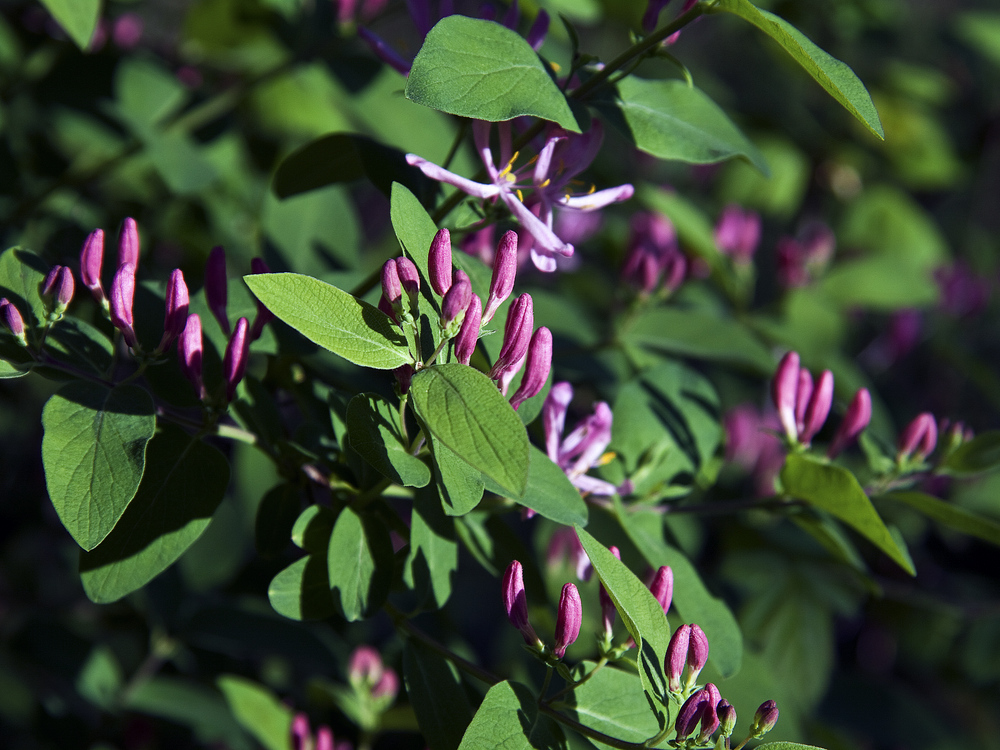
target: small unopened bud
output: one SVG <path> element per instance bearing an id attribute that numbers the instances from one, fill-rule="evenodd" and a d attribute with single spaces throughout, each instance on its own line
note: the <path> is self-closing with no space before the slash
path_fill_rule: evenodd
<path id="1" fill-rule="evenodd" d="M 402 310 L 402 295 L 403 291 L 396 263 L 396 259 L 393 258 L 386 261 L 383 266 L 381 275 L 382 295 L 397 314 Z"/>
<path id="2" fill-rule="evenodd" d="M 578 638 L 582 623 L 582 603 L 576 586 L 571 583 L 566 583 L 562 590 L 559 602 L 555 631 L 555 645 L 554 652 L 557 657 L 562 658 L 568 646 L 573 644 Z"/>
<path id="3" fill-rule="evenodd" d="M 52 314 L 58 317 L 65 311 L 73 297 L 75 289 L 75 284 L 72 272 L 67 266 L 57 266 L 52 267 L 43 284 L 42 291 L 42 296 L 53 298 Z"/>
<path id="4" fill-rule="evenodd" d="M 819 432 L 826 420 L 832 404 L 834 389 L 834 379 L 831 370 L 824 370 L 812 391 L 809 402 L 804 414 L 803 421 L 799 436 L 800 441 L 805 444 L 809 444 L 812 438 Z"/>
<path id="5" fill-rule="evenodd" d="M 413 365 L 405 364 L 393 370 L 393 373 L 397 381 L 399 388 L 399 392 L 403 394 L 407 393 L 410 387 L 414 370 Z"/>
<path id="6" fill-rule="evenodd" d="M 455 356 L 461 364 L 469 364 L 476 348 L 480 331 L 482 312 L 482 303 L 479 297 L 473 294 L 458 333 L 455 339 L 454 346 Z"/>
<path id="7" fill-rule="evenodd" d="M 872 411 L 871 398 L 867 389 L 863 388 L 857 392 L 847 408 L 845 415 L 836 432 L 826 454 L 832 459 L 845 449 L 867 426 L 871 418 Z"/>
<path id="8" fill-rule="evenodd" d="M 81 251 L 80 264 L 81 280 L 85 287 L 90 290 L 96 301 L 103 306 L 107 303 L 101 282 L 101 275 L 104 246 L 104 233 L 102 229 L 95 229 L 85 240 Z"/>
<path id="9" fill-rule="evenodd" d="M 226 401 L 232 401 L 237 387 L 245 373 L 249 351 L 249 324 L 246 318 L 241 316 L 227 345 L 223 361 L 223 370 L 226 386 Z"/>
<path id="10" fill-rule="evenodd" d="M 672 595 L 674 579 L 672 569 L 668 566 L 661 566 L 656 572 L 648 588 L 663 609 L 665 615 L 669 609 L 672 601 Z"/>
<path id="11" fill-rule="evenodd" d="M 441 306 L 442 312 L 440 320 L 440 326 L 447 336 L 457 335 L 473 296 L 470 280 L 464 271 L 456 270 L 452 285 L 445 294 Z"/>
<path id="12" fill-rule="evenodd" d="M 452 250 L 449 229 L 443 228 L 437 232 L 430 245 L 428 256 L 428 271 L 429 279 L 432 289 L 439 295 L 443 297 L 452 285 Z"/>
<path id="13" fill-rule="evenodd" d="M 257 312 L 249 334 L 251 342 L 256 341 L 262 334 L 264 326 L 275 317 L 258 299 L 257 304 Z M 251 275 L 271 273 L 270 269 L 263 259 L 256 257 L 251 260 Z"/>
<path id="14" fill-rule="evenodd" d="M 515 411 L 525 401 L 541 392 L 549 375 L 552 358 L 552 335 L 549 329 L 543 326 L 538 328 L 532 336 L 527 351 L 525 363 L 525 372 L 518 389 L 514 394 L 510 402 Z"/>
<path id="15" fill-rule="evenodd" d="M 225 333 L 229 336 L 231 329 L 227 314 L 227 278 L 225 252 L 221 246 L 215 246 L 211 252 L 206 263 L 204 278 L 204 289 L 207 305 Z"/>
<path id="16" fill-rule="evenodd" d="M 680 286 L 687 275 L 688 268 L 688 264 L 686 256 L 678 250 L 669 254 L 663 261 L 663 290 L 668 295 L 672 295 Z"/>
<path id="17" fill-rule="evenodd" d="M 120 266 L 113 279 L 110 297 L 110 315 L 112 324 L 120 330 L 127 345 L 131 348 L 137 347 L 137 341 L 133 326 L 133 308 L 136 267 L 131 264 L 127 263 Z"/>
<path id="18" fill-rule="evenodd" d="M 716 708 L 716 712 L 719 719 L 720 727 L 720 734 L 724 737 L 730 737 L 734 731 L 737 720 L 737 715 L 733 706 L 727 700 L 721 700 Z"/>
<path id="19" fill-rule="evenodd" d="M 17 340 L 21 346 L 27 346 L 24 320 L 16 306 L 5 297 L 0 300 L 0 318 L 5 326 Z"/>
<path id="20" fill-rule="evenodd" d="M 294 716 L 291 727 L 292 750 L 309 750 L 311 743 L 311 730 L 308 716 L 303 712 L 299 712 Z"/>
<path id="21" fill-rule="evenodd" d="M 937 425 L 933 414 L 925 412 L 920 414 L 909 423 L 900 437 L 898 445 L 899 450 L 898 460 L 902 462 L 908 459 L 915 453 L 917 460 L 921 460 L 934 451 L 937 443 Z"/>
<path id="22" fill-rule="evenodd" d="M 528 645 L 536 648 L 539 644 L 539 640 L 528 620 L 528 614 L 526 597 L 523 579 L 523 570 L 519 561 L 515 560 L 509 564 L 504 574 L 502 584 L 502 591 L 505 609 L 509 620 L 513 626 L 517 628 Z"/>
<path id="23" fill-rule="evenodd" d="M 797 441 L 796 416 L 796 396 L 799 384 L 799 376 L 800 364 L 799 355 L 793 351 L 789 351 L 781 360 L 775 373 L 772 383 L 772 397 L 777 410 L 780 422 L 789 441 L 793 442 Z"/>
<path id="24" fill-rule="evenodd" d="M 691 735 L 701 720 L 705 709 L 711 703 L 711 695 L 709 691 L 703 688 L 690 696 L 680 708 L 675 723 L 676 736 L 679 741 Z"/>
<path id="25" fill-rule="evenodd" d="M 351 654 L 348 666 L 348 679 L 352 686 L 369 690 L 381 679 L 385 670 L 380 654 L 375 648 L 367 645 L 359 645 Z"/>
<path id="26" fill-rule="evenodd" d="M 616 609 L 602 582 L 599 587 L 599 599 L 602 615 L 602 622 L 606 636 L 610 641 L 616 616 Z M 615 546 L 610 546 L 609 551 L 619 560 L 621 559 L 620 550 Z"/>
<path id="27" fill-rule="evenodd" d="M 386 315 L 397 325 L 402 325 L 400 320 L 397 316 L 390 302 L 388 301 L 383 293 L 380 297 L 379 301 L 377 305 L 378 309 Z"/>
<path id="28" fill-rule="evenodd" d="M 187 321 L 189 306 L 189 294 L 181 269 L 175 269 L 169 278 L 166 290 L 164 332 L 158 349 L 163 352 L 184 329 Z"/>
<path id="29" fill-rule="evenodd" d="M 139 235 L 136 222 L 133 218 L 128 217 L 124 220 L 119 234 L 118 255 L 118 263 L 119 267 L 125 264 L 130 264 L 136 267 L 138 266 L 140 251 L 140 244 Z"/>
<path id="30" fill-rule="evenodd" d="M 334 737 L 330 728 L 326 725 L 322 725 L 317 730 L 315 750 L 334 750 Z"/>
<path id="31" fill-rule="evenodd" d="M 517 298 L 508 310 L 503 342 L 500 353 L 489 374 L 490 379 L 498 379 L 502 373 L 516 363 L 525 355 L 532 334 L 533 322 L 533 309 L 532 300 L 529 294 L 525 293 Z"/>
<path id="32" fill-rule="evenodd" d="M 483 322 L 488 323 L 493 317 L 498 309 L 511 293 L 513 289 L 517 270 L 517 234 L 513 231 L 508 231 L 502 236 L 498 245 L 493 265 L 493 271 L 487 304 L 483 314 Z"/>
<path id="33" fill-rule="evenodd" d="M 199 314 L 189 314 L 184 329 L 180 336 L 178 344 L 178 355 L 180 368 L 183 374 L 194 387 L 199 399 L 204 400 L 206 393 L 202 378 L 203 342 L 200 318 Z"/>
<path id="34" fill-rule="evenodd" d="M 399 679 L 395 671 L 390 668 L 386 668 L 380 678 L 372 688 L 371 693 L 372 697 L 390 704 L 395 698 L 399 689 Z"/>
<path id="35" fill-rule="evenodd" d="M 771 730 L 775 726 L 779 716 L 779 712 L 775 700 L 768 700 L 761 704 L 754 716 L 750 730 L 751 737 L 759 738 Z"/>
<path id="36" fill-rule="evenodd" d="M 796 396 L 795 416 L 796 418 L 796 431 L 800 438 L 804 427 L 804 418 L 813 390 L 813 380 L 810 372 L 804 368 L 800 368 Z"/>
<path id="37" fill-rule="evenodd" d="M 691 625 L 685 624 L 677 628 L 672 635 L 667 648 L 664 667 L 668 680 L 668 690 L 672 693 L 680 693 L 682 688 L 681 679 L 687 660 L 690 641 Z"/>
<path id="38" fill-rule="evenodd" d="M 701 628 L 696 624 L 691 625 L 690 639 L 687 657 L 688 676 L 687 681 L 689 686 L 695 684 L 700 673 L 707 662 L 709 651 L 709 645 L 707 637 Z"/>

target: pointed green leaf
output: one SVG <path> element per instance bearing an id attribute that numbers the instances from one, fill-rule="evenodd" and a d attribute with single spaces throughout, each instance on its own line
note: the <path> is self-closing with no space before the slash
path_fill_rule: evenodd
<path id="1" fill-rule="evenodd" d="M 609 665 L 601 669 L 565 697 L 565 712 L 572 718 L 587 727 L 627 742 L 640 743 L 656 735 L 659 730 L 657 722 L 650 710 L 643 693 L 641 684 L 634 672 L 622 670 Z M 588 668 L 592 668 L 593 664 L 587 663 Z"/>
<path id="2" fill-rule="evenodd" d="M 420 104 L 452 114 L 492 122 L 509 120 L 524 115 L 530 115 L 553 121 L 570 131 L 581 132 L 566 99 L 536 53 L 523 37 L 495 22 L 454 15 L 443 19 L 432 28 L 412 65 L 405 91 L 406 97 Z"/>
<path id="3" fill-rule="evenodd" d="M 383 603 L 387 595 L 393 572 L 393 553 L 388 531 L 383 525 L 362 518 L 351 507 L 343 509 L 338 517 L 330 537 L 327 561 L 330 588 L 339 591 L 338 599 L 347 620 L 354 621 L 373 615 Z"/>
<path id="4" fill-rule="evenodd" d="M 398 183 L 393 183 L 390 204 L 390 219 L 397 238 L 406 256 L 413 261 L 421 275 L 421 290 L 430 289 L 427 280 L 428 256 L 430 245 L 438 229 L 436 225 L 419 201 L 409 189 Z"/>
<path id="5" fill-rule="evenodd" d="M 276 575 L 272 580 L 268 588 L 268 598 L 275 611 L 284 616 L 294 620 L 305 620 L 324 619 L 336 613 L 330 587 L 326 559 L 318 555 L 308 555 L 291 564 Z"/>
<path id="6" fill-rule="evenodd" d="M 80 553 L 80 570 L 83 586 L 89 598 L 96 603 L 113 602 L 142 587 L 176 561 L 203 533 L 222 499 L 229 480 L 229 464 L 218 450 L 172 427 L 165 427 L 150 441 L 146 455 L 146 467 L 138 491 L 112 532 L 92 551 Z"/>
<path id="7" fill-rule="evenodd" d="M 456 668 L 441 656 L 414 640 L 405 640 L 403 651 L 403 676 L 407 692 L 421 731 L 431 750 L 454 750 L 459 747 L 462 737 L 473 717 L 473 711 Z"/>
<path id="8" fill-rule="evenodd" d="M 410 453 L 403 442 L 399 422 L 399 412 L 378 394 L 359 394 L 352 399 L 348 406 L 346 423 L 351 447 L 381 473 L 397 484 L 415 487 L 424 487 L 431 481 L 431 473 L 426 463 Z"/>
<path id="9" fill-rule="evenodd" d="M 912 576 L 916 574 L 908 555 L 886 527 L 854 475 L 846 469 L 807 456 L 794 454 L 788 456 L 781 474 L 781 481 L 786 493 L 792 497 L 806 501 L 824 510 L 852 527 L 884 552 Z"/>
<path id="10" fill-rule="evenodd" d="M 415 411 L 434 438 L 471 466 L 492 479 L 505 490 L 523 496 L 527 483 L 528 471 L 528 442 L 526 430 L 515 412 L 493 382 L 484 374 L 468 366 L 457 364 L 449 364 L 425 368 L 413 376 L 410 392 Z"/>
<path id="11" fill-rule="evenodd" d="M 410 538 L 410 550 L 403 572 L 403 579 L 407 586 L 421 596 L 435 608 L 441 608 L 448 601 L 452 588 L 452 576 L 458 567 L 458 545 L 456 537 L 454 520 L 442 512 L 442 504 L 436 487 L 427 487 L 414 493 Z"/>
<path id="12" fill-rule="evenodd" d="M 80 50 L 87 51 L 100 17 L 101 0 L 41 0 L 55 19 Z"/>
<path id="13" fill-rule="evenodd" d="M 532 444 L 529 450 L 529 463 L 527 487 L 522 497 L 517 496 L 491 481 L 486 481 L 486 488 L 495 493 L 514 500 L 545 517 L 562 524 L 586 526 L 588 518 L 588 509 L 578 490 L 569 480 L 561 468 L 549 459 L 547 455 Z"/>
<path id="14" fill-rule="evenodd" d="M 617 83 L 613 96 L 602 97 L 594 102 L 595 107 L 605 115 L 608 122 L 617 128 L 641 150 L 662 159 L 678 160 L 695 164 L 715 163 L 734 157 L 743 157 L 766 175 L 768 171 L 767 163 L 757 148 L 704 92 L 678 79 L 646 80 L 630 76 Z"/>
<path id="15" fill-rule="evenodd" d="M 38 325 L 47 318 L 47 308 L 39 293 L 49 269 L 47 264 L 35 254 L 19 247 L 13 247 L 0 254 L 0 297 L 5 297 L 16 306 L 24 319 L 25 325 L 30 328 Z"/>
<path id="16" fill-rule="evenodd" d="M 465 733 L 459 746 L 461 750 L 494 750 L 499 747 L 508 750 L 552 750 L 566 745 L 560 726 L 540 712 L 536 698 L 525 685 L 503 681 L 491 687 Z"/>
<path id="17" fill-rule="evenodd" d="M 238 722 L 268 750 L 288 750 L 290 746 L 291 729 L 293 717 L 292 709 L 280 701 L 270 690 L 246 678 L 234 675 L 223 675 L 216 682 Z"/>
<path id="18" fill-rule="evenodd" d="M 959 476 L 976 474 L 994 470 L 1000 467 L 1000 431 L 995 430 L 981 433 L 969 441 L 964 443 L 948 456 L 943 463 L 944 468 L 950 473 Z"/>
<path id="19" fill-rule="evenodd" d="M 95 383 L 80 381 L 65 385 L 47 402 L 42 415 L 43 429 L 42 454 L 48 492 L 61 521 L 80 546 L 91 551 L 110 533 L 135 495 L 143 475 L 147 445 L 155 431 L 154 405 L 148 392 L 136 386 L 126 385 L 111 389 Z"/>
<path id="20" fill-rule="evenodd" d="M 484 490 L 484 482 L 482 473 L 471 466 L 442 444 L 431 437 L 430 442 L 441 500 L 445 514 L 451 516 L 462 516 L 474 509 L 482 499 Z"/>
<path id="21" fill-rule="evenodd" d="M 393 369 L 413 361 L 407 350 L 405 338 L 386 315 L 373 306 L 340 289 L 312 277 L 290 273 L 248 275 L 243 278 L 254 294 L 274 315 L 318 345 L 329 350 L 355 364 L 376 369 Z"/>
<path id="22" fill-rule="evenodd" d="M 1000 545 L 1000 523 L 987 517 L 921 492 L 895 492 L 876 498 L 879 502 L 886 499 L 906 504 L 933 520 L 963 533 L 980 538 L 995 545 Z"/>
<path id="23" fill-rule="evenodd" d="M 876 109 L 864 85 L 849 66 L 822 50 L 797 29 L 783 19 L 769 12 L 759 9 L 747 0 L 719 0 L 711 7 L 711 12 L 728 12 L 738 16 L 751 23 L 772 38 L 802 66 L 823 88 L 879 138 L 884 140 L 884 132 Z"/>

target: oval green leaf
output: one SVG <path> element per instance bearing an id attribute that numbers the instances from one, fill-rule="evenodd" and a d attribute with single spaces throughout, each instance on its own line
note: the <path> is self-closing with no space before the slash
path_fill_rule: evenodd
<path id="1" fill-rule="evenodd" d="M 454 750 L 459 747 L 463 735 L 473 718 L 473 712 L 456 668 L 441 656 L 415 640 L 405 640 L 403 650 L 403 674 L 406 690 L 422 733 L 433 750 Z"/>
<path id="2" fill-rule="evenodd" d="M 971 440 L 961 445 L 947 457 L 944 463 L 944 467 L 949 473 L 957 475 L 971 475 L 994 470 L 1000 467 L 1000 431 L 988 431 L 976 436 Z"/>
<path id="3" fill-rule="evenodd" d="M 551 719 L 540 712 L 537 699 L 527 687 L 518 683 L 503 681 L 490 688 L 461 741 L 460 750 L 494 750 L 499 747 L 508 750 L 549 750 L 564 747 L 565 743 L 561 728 Z"/>
<path id="4" fill-rule="evenodd" d="M 348 406 L 346 423 L 351 447 L 381 473 L 397 484 L 415 487 L 424 487 L 431 481 L 431 472 L 426 463 L 410 453 L 404 445 L 399 424 L 399 413 L 383 398 L 375 394 L 359 394 L 352 399 Z"/>
<path id="5" fill-rule="evenodd" d="M 357 365 L 378 369 L 393 369 L 413 361 L 407 349 L 405 337 L 391 322 L 387 316 L 375 307 L 334 286 L 305 275 L 289 273 L 247 275 L 244 279 L 253 293 L 274 315 L 318 345 Z"/>
<path id="6" fill-rule="evenodd" d="M 388 531 L 383 525 L 365 521 L 349 506 L 343 510 L 338 517 L 330 537 L 327 560 L 330 589 L 339 591 L 338 598 L 346 620 L 354 621 L 373 615 L 386 599 L 392 578 L 394 557 Z"/>
<path id="7" fill-rule="evenodd" d="M 987 517 L 921 492 L 894 492 L 878 498 L 879 501 L 887 499 L 906 504 L 931 519 L 958 531 L 984 540 L 996 545 L 1000 545 L 1000 523 Z"/>
<path id="8" fill-rule="evenodd" d="M 126 385 L 111 389 L 99 384 L 80 381 L 67 384 L 48 400 L 42 415 L 43 428 L 42 455 L 48 492 L 61 521 L 77 543 L 85 550 L 92 550 L 105 539 L 115 526 L 136 494 L 143 476 L 147 444 L 153 436 L 155 429 L 154 405 L 148 392 L 136 386 Z"/>
<path id="9" fill-rule="evenodd" d="M 455 15 L 443 19 L 431 29 L 413 63 L 405 89 L 406 97 L 419 104 L 455 115 L 494 122 L 509 120 L 519 116 L 530 115 L 555 122 L 574 133 L 580 130 L 565 97 L 530 45 L 515 32 L 495 22 Z"/>
<path id="10" fill-rule="evenodd" d="M 568 694 L 564 700 L 566 713 L 572 718 L 587 727 L 627 742 L 641 744 L 647 739 L 656 735 L 659 729 L 655 718 L 649 709 L 635 674 L 609 665 L 600 670 L 580 686 Z M 593 663 L 587 663 L 588 668 L 593 668 Z"/>
<path id="11" fill-rule="evenodd" d="M 432 452 L 439 491 L 444 512 L 450 516 L 461 516 L 473 510 L 483 498 L 484 486 L 483 475 L 442 444 L 434 440 L 433 435 L 429 442 Z"/>
<path id="12" fill-rule="evenodd" d="M 322 556 L 308 555 L 286 567 L 273 578 L 268 588 L 268 598 L 274 610 L 285 617 L 300 621 L 305 620 L 324 619 L 334 614 L 335 610 L 334 602 L 331 595 L 326 561 Z"/>
<path id="13" fill-rule="evenodd" d="M 447 602 L 452 589 L 452 576 L 458 568 L 458 548 L 454 519 L 444 514 L 436 486 L 414 492 L 413 507 L 411 516 L 410 549 L 403 570 L 403 582 L 420 597 L 422 606 L 425 602 L 437 610 Z"/>
<path id="14" fill-rule="evenodd" d="M 288 750 L 293 716 L 291 709 L 280 701 L 270 690 L 252 681 L 238 675 L 223 675 L 216 681 L 237 721 L 268 750 Z"/>
<path id="15" fill-rule="evenodd" d="M 518 497 L 491 481 L 486 482 L 486 488 L 495 493 L 514 500 L 545 517 L 562 524 L 586 526 L 588 519 L 588 509 L 578 490 L 569 480 L 561 468 L 549 459 L 547 455 L 532 444 L 529 450 L 529 465 L 527 486 L 522 496 Z"/>

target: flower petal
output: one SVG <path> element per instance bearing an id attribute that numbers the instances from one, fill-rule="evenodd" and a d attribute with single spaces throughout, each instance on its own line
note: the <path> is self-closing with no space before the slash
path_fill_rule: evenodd
<path id="1" fill-rule="evenodd" d="M 573 246 L 564 242 L 557 237 L 554 232 L 514 195 L 508 192 L 500 192 L 500 198 L 506 204 L 520 224 L 534 237 L 535 241 L 542 250 L 563 255 L 567 257 L 572 256 L 574 252 Z"/>
<path id="2" fill-rule="evenodd" d="M 434 180 L 453 185 L 462 191 L 475 197 L 483 199 L 494 197 L 501 193 L 501 188 L 495 185 L 478 183 L 455 174 L 414 154 L 406 154 L 406 160 L 409 165 L 418 167 L 426 176 Z"/>
<path id="3" fill-rule="evenodd" d="M 558 205 L 568 208 L 585 211 L 598 210 L 612 204 L 630 199 L 634 193 L 634 187 L 630 184 L 624 184 L 619 186 L 598 191 L 590 194 L 564 197 L 556 201 Z"/>

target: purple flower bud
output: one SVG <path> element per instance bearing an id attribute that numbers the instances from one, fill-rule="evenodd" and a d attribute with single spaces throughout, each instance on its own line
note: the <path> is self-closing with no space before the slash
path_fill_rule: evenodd
<path id="1" fill-rule="evenodd" d="M 292 750 L 308 750 L 311 738 L 311 731 L 308 716 L 303 712 L 298 712 L 294 717 L 291 727 L 292 745 Z"/>
<path id="2" fill-rule="evenodd" d="M 386 668 L 379 679 L 372 688 L 371 694 L 373 698 L 380 699 L 384 699 L 387 703 L 391 703 L 395 698 L 399 689 L 399 679 L 395 671 L 390 668 Z"/>
<path id="3" fill-rule="evenodd" d="M 415 264 L 408 258 L 401 256 L 396 259 L 396 266 L 398 275 L 404 292 L 406 292 L 412 305 L 420 288 L 420 279 L 418 270 Z"/>
<path id="4" fill-rule="evenodd" d="M 256 341 L 262 334 L 264 326 L 275 317 L 258 299 L 257 304 L 257 312 L 249 334 L 251 342 Z M 270 269 L 266 263 L 262 258 L 255 257 L 251 261 L 251 275 L 270 273 Z"/>
<path id="5" fill-rule="evenodd" d="M 348 680 L 353 686 L 371 688 L 380 680 L 385 670 L 380 654 L 375 648 L 367 645 L 359 645 L 351 654 L 348 666 Z"/>
<path id="6" fill-rule="evenodd" d="M 488 323 L 493 317 L 500 306 L 512 292 L 514 285 L 517 268 L 517 260 L 518 244 L 516 232 L 508 231 L 502 236 L 497 247 L 488 299 L 483 315 L 483 322 Z"/>
<path id="7" fill-rule="evenodd" d="M 704 703 L 701 711 L 700 720 L 701 725 L 699 734 L 696 740 L 696 744 L 706 744 L 711 736 L 718 728 L 720 724 L 720 720 L 718 714 L 718 706 L 722 701 L 721 696 L 717 688 L 714 684 L 710 683 L 705 686 L 704 691 L 708 693 L 707 699 Z"/>
<path id="8" fill-rule="evenodd" d="M 698 676 L 707 662 L 709 651 L 709 645 L 707 637 L 701 628 L 696 624 L 691 624 L 690 638 L 687 657 L 687 664 L 689 672 L 688 677 L 688 684 L 694 684 Z"/>
<path id="9" fill-rule="evenodd" d="M 711 703 L 711 695 L 708 690 L 703 688 L 690 696 L 679 710 L 675 723 L 676 736 L 678 740 L 688 737 L 695 729 L 702 717 L 705 707 Z"/>
<path id="10" fill-rule="evenodd" d="M 443 296 L 448 291 L 452 284 L 452 250 L 449 229 L 443 228 L 436 233 L 429 248 L 428 259 L 429 280 L 432 288 L 438 295 Z"/>
<path id="11" fill-rule="evenodd" d="M 454 324 L 460 324 L 464 319 L 465 313 L 471 302 L 472 294 L 471 284 L 465 271 L 456 270 L 452 284 L 444 296 L 442 303 L 442 312 L 440 323 L 442 329 L 448 328 Z"/>
<path id="12" fill-rule="evenodd" d="M 515 410 L 526 400 L 538 394 L 544 386 L 551 368 L 552 354 L 552 335 L 549 329 L 545 326 L 537 328 L 530 341 L 526 356 L 525 373 L 518 389 L 513 396 L 510 403 Z"/>
<path id="13" fill-rule="evenodd" d="M 801 436 L 803 428 L 805 413 L 812 395 L 813 389 L 813 380 L 810 372 L 804 368 L 799 368 L 798 385 L 796 391 L 796 403 L 795 407 L 796 429 L 797 434 Z"/>
<path id="14" fill-rule="evenodd" d="M 521 633 L 526 643 L 530 646 L 538 645 L 538 639 L 529 622 L 526 597 L 523 579 L 523 570 L 519 561 L 515 560 L 508 565 L 503 577 L 502 588 L 505 609 L 509 620 Z"/>
<path id="15" fill-rule="evenodd" d="M 645 34 L 648 34 L 655 30 L 658 22 L 658 17 L 663 8 L 668 4 L 670 0 L 649 0 L 647 7 L 642 20 L 642 29 Z"/>
<path id="16" fill-rule="evenodd" d="M 664 667 L 668 680 L 668 690 L 672 693 L 677 693 L 681 691 L 681 678 L 688 656 L 691 632 L 691 625 L 685 624 L 677 628 L 672 635 L 667 648 Z"/>
<path id="17" fill-rule="evenodd" d="M 315 750 L 334 750 L 334 738 L 331 730 L 328 726 L 324 725 L 317 729 L 317 733 Z"/>
<path id="18" fill-rule="evenodd" d="M 405 364 L 393 370 L 393 373 L 397 381 L 400 393 L 404 394 L 408 392 L 414 372 L 413 365 Z"/>
<path id="19" fill-rule="evenodd" d="M 677 290 L 687 275 L 688 265 L 686 256 L 678 251 L 669 253 L 663 262 L 663 286 L 664 290 L 668 295 Z"/>
<path id="20" fill-rule="evenodd" d="M 187 321 L 189 306 L 189 294 L 181 269 L 174 269 L 168 281 L 166 292 L 164 333 L 158 348 L 163 352 L 184 329 Z"/>
<path id="21" fill-rule="evenodd" d="M 206 263 L 204 278 L 204 290 L 208 307 L 218 321 L 223 331 L 229 336 L 231 330 L 226 310 L 227 306 L 227 278 L 225 252 L 221 246 L 215 246 L 211 252 Z"/>
<path id="22" fill-rule="evenodd" d="M 178 355 L 180 368 L 185 377 L 191 382 L 200 400 L 204 400 L 206 393 L 202 378 L 203 347 L 201 322 L 198 314 L 189 314 L 178 344 Z"/>
<path id="23" fill-rule="evenodd" d="M 248 332 L 249 324 L 246 318 L 241 316 L 227 345 L 223 361 L 223 371 L 226 384 L 226 401 L 232 401 L 237 387 L 244 376 L 248 358 L 249 342 Z"/>
<path id="24" fill-rule="evenodd" d="M 761 218 L 756 212 L 746 211 L 736 204 L 730 204 L 724 210 L 715 228 L 715 240 L 721 251 L 731 257 L 736 264 L 745 265 L 750 263 L 759 243 L 761 231 Z"/>
<path id="25" fill-rule="evenodd" d="M 382 287 L 382 294 L 394 310 L 402 310 L 402 286 L 396 264 L 396 259 L 393 258 L 386 261 L 382 269 L 381 279 Z"/>
<path id="26" fill-rule="evenodd" d="M 5 326 L 17 339 L 21 346 L 27 346 L 24 320 L 16 306 L 5 297 L 0 300 L 0 318 Z"/>
<path id="27" fill-rule="evenodd" d="M 133 307 L 136 267 L 129 263 L 120 266 L 113 279 L 110 297 L 110 315 L 112 324 L 121 331 L 127 345 L 131 348 L 137 347 L 137 341 L 133 327 Z"/>
<path id="28" fill-rule="evenodd" d="M 870 421 L 872 412 L 871 398 L 867 389 L 861 388 L 855 395 L 848 407 L 844 417 L 838 428 L 828 449 L 827 456 L 832 459 L 838 455 L 863 431 Z"/>
<path id="29" fill-rule="evenodd" d="M 671 604 L 674 579 L 672 569 L 668 566 L 661 566 L 656 572 L 649 587 L 650 591 L 663 609 L 665 615 L 669 609 Z"/>
<path id="30" fill-rule="evenodd" d="M 396 325 L 402 325 L 400 321 L 392 307 L 391 303 L 386 299 L 385 294 L 381 295 L 377 305 L 378 309 L 388 316 Z"/>
<path id="31" fill-rule="evenodd" d="M 51 269 L 43 284 L 42 295 L 46 297 L 55 296 L 55 301 L 53 307 L 53 312 L 58 315 L 62 314 L 68 306 L 74 294 L 75 288 L 75 282 L 72 272 L 68 267 L 56 265 Z"/>
<path id="32" fill-rule="evenodd" d="M 555 645 L 554 652 L 557 657 L 562 658 L 565 654 L 567 647 L 575 642 L 579 635 L 582 623 L 582 603 L 576 586 L 571 583 L 566 583 L 562 590 L 559 602 L 555 631 Z"/>
<path id="33" fill-rule="evenodd" d="M 532 334 L 533 322 L 533 306 L 530 294 L 524 293 L 517 298 L 509 308 L 505 326 L 504 339 L 500 353 L 489 374 L 490 379 L 498 379 L 504 371 L 513 365 L 525 355 Z"/>
<path id="34" fill-rule="evenodd" d="M 727 700 L 721 700 L 716 708 L 716 712 L 719 719 L 721 732 L 722 737 L 730 737 L 734 731 L 737 720 L 737 715 L 733 706 Z"/>
<path id="35" fill-rule="evenodd" d="M 85 240 L 81 251 L 80 262 L 81 280 L 85 287 L 89 289 L 98 303 L 103 305 L 106 300 L 101 281 L 101 274 L 104 246 L 104 233 L 102 229 L 95 229 Z"/>
<path id="36" fill-rule="evenodd" d="M 898 457 L 900 461 L 907 460 L 915 451 L 917 459 L 921 460 L 935 449 L 937 441 L 937 425 L 933 414 L 925 412 L 920 414 L 910 422 L 901 435 L 898 444 L 899 452 Z"/>
<path id="37" fill-rule="evenodd" d="M 799 437 L 802 443 L 808 444 L 823 426 L 829 413 L 832 404 L 834 389 L 834 379 L 831 370 L 823 370 L 814 388 L 804 415 Z"/>
<path id="38" fill-rule="evenodd" d="M 796 396 L 798 388 L 800 364 L 799 356 L 795 351 L 790 351 L 781 359 L 772 382 L 772 397 L 778 412 L 780 422 L 789 440 L 793 442 L 797 439 L 796 420 L 795 416 L 796 408 Z"/>
<path id="39" fill-rule="evenodd" d="M 472 296 L 460 329 L 455 339 L 454 346 L 455 356 L 461 364 L 469 364 L 476 348 L 481 327 L 482 303 L 477 294 Z"/>
<path id="40" fill-rule="evenodd" d="M 779 716 L 779 712 L 775 700 L 767 700 L 759 706 L 754 716 L 750 731 L 751 736 L 758 738 L 770 731 L 775 725 Z"/>
<path id="41" fill-rule="evenodd" d="M 599 599 L 602 615 L 602 622 L 606 636 L 610 639 L 613 631 L 613 627 L 616 616 L 616 609 L 602 582 L 599 586 Z M 621 559 L 620 550 L 615 546 L 610 546 L 609 551 L 619 560 Z"/>
<path id="42" fill-rule="evenodd" d="M 124 220 L 119 234 L 118 255 L 118 263 L 119 267 L 126 264 L 130 264 L 137 268 L 140 254 L 140 243 L 138 231 L 135 219 L 128 217 Z"/>

